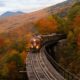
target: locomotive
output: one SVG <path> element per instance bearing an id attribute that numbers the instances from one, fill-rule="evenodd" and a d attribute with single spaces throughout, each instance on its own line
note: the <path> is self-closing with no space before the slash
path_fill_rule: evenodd
<path id="1" fill-rule="evenodd" d="M 56 35 L 56 33 L 52 33 L 54 34 L 46 35 L 33 35 L 31 39 L 30 40 L 30 51 L 33 52 L 39 52 L 39 51 L 41 47 L 44 43 L 46 41 L 49 39 L 51 38 L 49 37 Z"/>
<path id="2" fill-rule="evenodd" d="M 30 51 L 33 52 L 38 52 L 40 50 L 41 46 L 41 37 L 40 36 L 36 36 L 32 38 L 31 37 L 30 44 Z"/>
<path id="3" fill-rule="evenodd" d="M 45 43 L 46 42 L 50 40 L 56 41 L 60 41 L 58 40 L 66 38 L 66 34 L 62 34 L 52 33 L 54 34 L 44 35 L 33 36 L 30 41 L 30 51 L 33 52 L 38 52 L 40 50 L 41 46 L 43 46 Z"/>

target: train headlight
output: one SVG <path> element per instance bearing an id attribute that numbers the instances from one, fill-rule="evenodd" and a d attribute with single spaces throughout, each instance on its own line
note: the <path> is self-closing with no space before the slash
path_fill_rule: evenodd
<path id="1" fill-rule="evenodd" d="M 36 49 L 39 49 L 39 46 L 36 46 Z"/>
<path id="2" fill-rule="evenodd" d="M 36 40 L 37 39 L 33 39 L 34 43 Z"/>
<path id="3" fill-rule="evenodd" d="M 32 44 L 31 47 L 32 48 L 33 48 Z"/>

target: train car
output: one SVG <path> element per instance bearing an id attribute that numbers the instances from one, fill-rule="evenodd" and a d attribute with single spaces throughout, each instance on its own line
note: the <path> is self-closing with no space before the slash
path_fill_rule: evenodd
<path id="1" fill-rule="evenodd" d="M 41 38 L 38 36 L 34 37 L 30 40 L 30 51 L 33 52 L 38 52 L 40 50 L 41 46 Z"/>

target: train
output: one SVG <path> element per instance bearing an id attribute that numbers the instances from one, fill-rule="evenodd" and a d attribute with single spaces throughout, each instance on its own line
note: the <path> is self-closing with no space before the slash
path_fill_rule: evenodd
<path id="1" fill-rule="evenodd" d="M 54 34 L 47 35 L 43 35 L 33 36 L 30 41 L 30 51 L 33 52 L 39 52 L 40 49 L 45 43 L 46 42 L 49 40 L 53 39 L 57 41 L 61 39 L 66 38 L 66 35 L 65 34 L 61 34 L 53 33 Z"/>
<path id="2" fill-rule="evenodd" d="M 41 47 L 41 41 L 42 43 L 41 38 L 40 36 L 34 36 L 36 37 L 32 37 L 30 41 L 30 51 L 33 52 L 38 52 L 39 51 Z"/>

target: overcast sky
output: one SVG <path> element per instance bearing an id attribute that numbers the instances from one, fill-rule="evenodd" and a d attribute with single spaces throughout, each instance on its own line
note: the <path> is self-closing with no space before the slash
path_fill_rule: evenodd
<path id="1" fill-rule="evenodd" d="M 18 11 L 29 12 L 33 12 L 33 11 L 41 9 L 55 4 L 65 1 L 66 0 L 0 0 L 0 14 L 1 14 L 7 11 Z"/>

